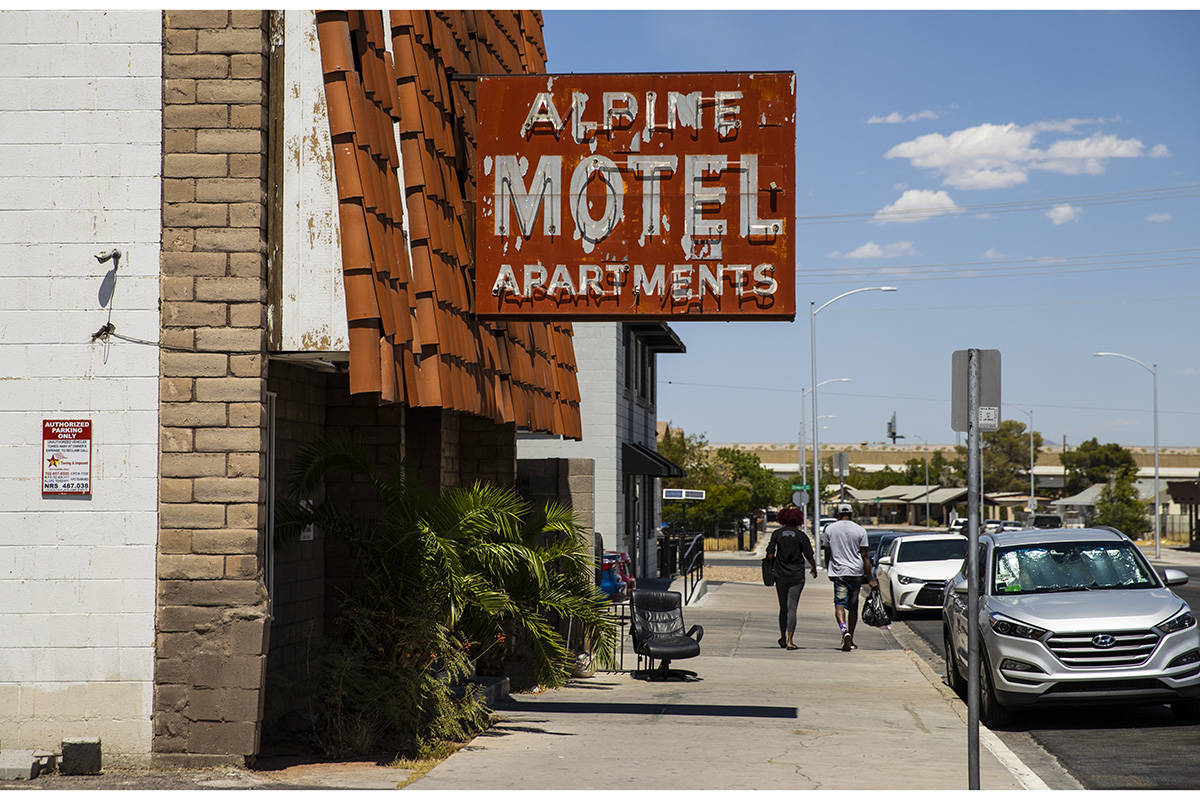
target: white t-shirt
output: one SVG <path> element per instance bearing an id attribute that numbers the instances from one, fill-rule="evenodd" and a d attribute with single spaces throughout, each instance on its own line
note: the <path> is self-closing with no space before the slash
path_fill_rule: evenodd
<path id="1" fill-rule="evenodd" d="M 859 548 L 869 546 L 865 528 L 850 520 L 840 520 L 828 525 L 824 531 L 824 536 L 831 553 L 827 574 L 831 577 L 863 576 L 864 564 Z"/>

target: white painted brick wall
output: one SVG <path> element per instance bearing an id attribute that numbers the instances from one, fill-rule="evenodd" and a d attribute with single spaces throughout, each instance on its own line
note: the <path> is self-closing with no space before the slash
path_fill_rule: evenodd
<path id="1" fill-rule="evenodd" d="M 291 268 L 282 271 L 281 307 L 275 311 L 283 351 L 329 351 L 348 352 L 348 327 L 344 295 L 338 202 L 333 171 L 332 147 L 316 31 L 315 13 L 309 9 L 284 11 L 285 39 L 284 54 L 283 187 L 282 234 L 284 262 Z"/>
<path id="2" fill-rule="evenodd" d="M 78 12 L 0 11 L 0 376 L 0 730 L 5 748 L 55 747 L 64 736 L 100 735 L 107 753 L 148 753 L 151 739 L 157 503 L 158 349 L 113 339 L 108 348 L 89 339 L 110 317 L 100 299 L 101 284 L 113 263 L 99 264 L 92 255 L 116 247 L 123 252 L 110 316 L 119 333 L 151 341 L 158 339 L 159 259 L 161 220 L 161 15 L 160 11 Z M 92 497 L 67 499 L 41 496 L 41 422 L 47 418 L 85 418 L 93 421 Z"/>
<path id="3" fill-rule="evenodd" d="M 633 545 L 622 539 L 625 527 L 625 500 L 620 447 L 623 442 L 635 442 L 654 449 L 656 436 L 656 408 L 638 402 L 624 387 L 625 345 L 621 323 L 601 323 L 575 323 L 574 328 L 574 348 L 576 352 L 580 393 L 583 440 L 578 442 L 536 437 L 518 439 L 518 458 L 591 458 L 595 465 L 595 524 L 607 549 L 628 549 Z M 649 567 L 654 568 L 652 555 Z"/>

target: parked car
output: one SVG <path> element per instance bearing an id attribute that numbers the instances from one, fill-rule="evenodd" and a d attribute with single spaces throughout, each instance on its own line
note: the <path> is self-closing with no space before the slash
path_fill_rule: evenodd
<path id="1" fill-rule="evenodd" d="M 1029 527 L 1043 529 L 1054 529 L 1063 527 L 1063 520 L 1060 515 L 1054 514 L 1035 513 L 1032 516 Z"/>
<path id="2" fill-rule="evenodd" d="M 900 531 L 887 529 L 868 530 L 868 553 L 871 559 L 873 573 L 877 573 L 879 559 L 887 552 L 891 544 L 896 538 L 916 535 L 916 532 L 908 531 Z"/>
<path id="3" fill-rule="evenodd" d="M 1001 528 L 1003 521 L 998 519 L 988 519 L 983 521 L 980 528 L 980 533 L 993 533 L 998 532 Z"/>
<path id="4" fill-rule="evenodd" d="M 629 594 L 636 586 L 636 580 L 632 573 L 630 558 L 627 553 L 618 551 L 604 551 L 602 559 L 599 587 L 611 600 L 621 600 L 627 598 Z"/>
<path id="5" fill-rule="evenodd" d="M 958 534 L 937 533 L 933 534 L 917 534 L 895 538 L 879 560 L 876 576 L 884 606 L 895 619 L 907 611 L 940 609 L 946 582 L 959 571 L 967 553 L 968 539 Z"/>
<path id="6" fill-rule="evenodd" d="M 1019 522 L 1013 521 L 1003 521 L 1000 526 L 1000 531 L 1022 530 L 1023 526 Z"/>
<path id="7" fill-rule="evenodd" d="M 948 527 L 948 531 L 952 533 L 959 533 L 966 535 L 967 531 L 968 519 L 965 517 L 960 517 L 952 521 Z"/>
<path id="8" fill-rule="evenodd" d="M 1011 718 L 1012 710 L 1023 706 L 1134 703 L 1169 703 L 1178 719 L 1200 720 L 1200 640 L 1195 617 L 1187 604 L 1167 587 L 1186 583 L 1188 574 L 1171 568 L 1158 575 L 1138 548 L 1123 535 L 1108 530 L 1092 529 L 1037 529 L 981 535 L 979 545 L 980 714 L 987 726 L 1002 726 Z M 950 581 L 943 602 L 943 638 L 947 683 L 965 695 L 967 663 L 967 571 L 965 565 Z"/>

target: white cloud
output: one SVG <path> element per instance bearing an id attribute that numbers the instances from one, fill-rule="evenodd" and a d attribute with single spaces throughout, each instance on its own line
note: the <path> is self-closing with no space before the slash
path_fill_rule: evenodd
<path id="1" fill-rule="evenodd" d="M 959 208 L 946 191 L 922 190 L 911 189 L 906 191 L 893 203 L 877 211 L 874 218 L 878 222 L 916 222 L 935 217 L 959 212 Z"/>
<path id="2" fill-rule="evenodd" d="M 852 251 L 843 254 L 838 251 L 831 252 L 829 256 L 833 258 L 864 259 L 887 259 L 905 256 L 917 255 L 917 250 L 914 243 L 910 241 L 900 241 L 884 245 L 880 245 L 872 241 L 868 242 Z"/>
<path id="3" fill-rule="evenodd" d="M 1069 204 L 1059 204 L 1046 212 L 1045 216 L 1056 226 L 1071 222 L 1076 221 L 1081 217 L 1082 213 L 1080 209 Z"/>
<path id="4" fill-rule="evenodd" d="M 898 112 L 892 112 L 884 116 L 872 116 L 867 120 L 868 124 L 898 124 L 912 122 L 927 119 L 939 119 L 939 115 L 929 109 L 907 115 L 903 115 Z"/>
<path id="5" fill-rule="evenodd" d="M 1170 157 L 1171 154 L 1168 148 L 1165 144 L 1159 144 L 1151 148 L 1148 154 L 1150 158 L 1161 158 Z"/>
<path id="6" fill-rule="evenodd" d="M 1148 221 L 1158 223 L 1163 223 L 1173 221 L 1173 215 L 1168 212 L 1157 212 L 1149 214 L 1144 218 Z"/>
<path id="7" fill-rule="evenodd" d="M 1082 125 L 1111 123 L 1120 121 L 1119 115 L 1109 118 L 1070 118 L 1059 121 L 1043 121 L 1030 124 L 1029 128 L 1038 132 L 1045 131 L 1074 133 L 1076 127 Z"/>
<path id="8" fill-rule="evenodd" d="M 1008 257 L 993 246 L 983 253 L 982 258 L 987 259 L 1002 259 Z"/>
<path id="9" fill-rule="evenodd" d="M 902 192 L 910 187 L 909 185 L 904 183 L 895 183 L 892 188 L 896 191 Z"/>
<path id="10" fill-rule="evenodd" d="M 1039 134 L 1049 132 L 1073 132 L 1075 125 L 1103 120 L 1070 119 L 1063 121 L 1041 122 L 1026 126 L 986 123 L 946 134 L 932 133 L 895 145 L 885 153 L 885 158 L 906 158 L 916 167 L 935 170 L 943 176 L 943 185 L 961 189 L 1002 189 L 1025 183 L 1033 169 L 1069 174 L 1103 174 L 1107 158 L 1136 158 L 1146 155 L 1144 144 L 1136 138 L 1123 139 L 1111 134 L 1095 134 L 1082 138 L 1056 140 L 1043 149 L 1036 146 Z M 1166 147 L 1156 146 L 1149 154 L 1166 153 Z"/>

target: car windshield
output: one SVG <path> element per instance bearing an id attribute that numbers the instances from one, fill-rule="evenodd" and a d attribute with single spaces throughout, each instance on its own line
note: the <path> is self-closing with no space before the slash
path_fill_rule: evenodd
<path id="1" fill-rule="evenodd" d="M 1058 544 L 1031 544 L 998 549 L 995 560 L 994 591 L 999 594 L 1034 593 L 1104 589 L 1145 589 L 1157 586 L 1157 581 L 1131 543 L 1107 542 L 1067 542 Z"/>
<path id="2" fill-rule="evenodd" d="M 943 540 L 928 540 L 906 541 L 902 542 L 897 553 L 897 562 L 913 562 L 955 560 L 961 560 L 965 558 L 968 544 L 966 539 L 947 539 Z"/>

